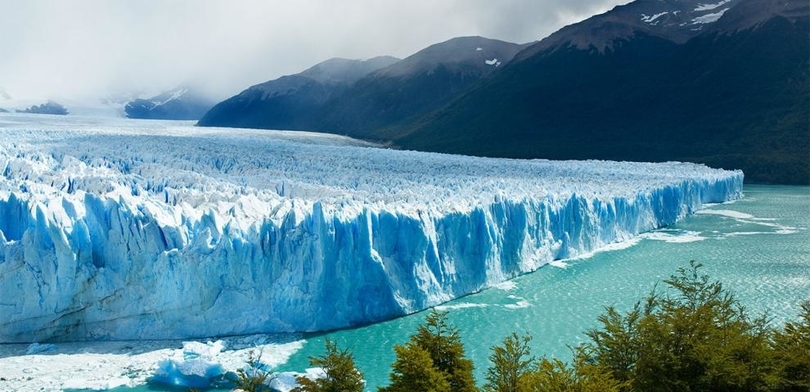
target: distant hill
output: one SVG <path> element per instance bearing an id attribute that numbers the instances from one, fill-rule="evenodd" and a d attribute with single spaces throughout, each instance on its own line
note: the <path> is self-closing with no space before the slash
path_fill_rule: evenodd
<path id="1" fill-rule="evenodd" d="M 302 130 L 313 130 L 369 139 L 390 139 L 396 135 L 397 130 L 411 124 L 427 113 L 455 98 L 460 93 L 500 68 L 525 46 L 481 37 L 461 37 L 431 46 L 402 60 L 389 57 L 377 58 L 365 61 L 338 59 L 329 60 L 299 74 L 287 76 L 252 87 L 216 106 L 200 120 L 199 125 Z"/>
<path id="2" fill-rule="evenodd" d="M 41 114 L 56 115 L 67 115 L 69 112 L 65 107 L 58 103 L 50 100 L 45 103 L 38 105 L 34 105 L 30 107 L 23 110 L 16 110 L 16 112 L 21 113 Z"/>
<path id="3" fill-rule="evenodd" d="M 185 86 L 181 86 L 147 99 L 135 99 L 127 103 L 124 108 L 127 118 L 148 119 L 185 120 L 199 120 L 216 102 L 191 87 Z"/>
<path id="4" fill-rule="evenodd" d="M 519 53 L 505 68 L 460 97 L 419 120 L 417 124 L 393 139 L 394 144 L 404 148 L 486 156 L 529 158 L 657 161 L 678 160 L 699 162 L 718 167 L 743 169 L 748 181 L 797 184 L 810 184 L 810 4 L 806 1 L 762 0 L 722 0 L 712 4 L 691 0 L 639 0 L 565 28 Z"/>
<path id="5" fill-rule="evenodd" d="M 199 120 L 198 125 L 207 126 L 241 127 L 275 129 L 310 130 L 316 129 L 324 110 L 324 105 L 331 99 L 342 94 L 358 80 L 372 72 L 400 60 L 389 56 L 382 56 L 363 61 L 335 58 L 320 63 L 298 74 L 286 76 L 250 87 L 239 94 L 216 105 Z"/>

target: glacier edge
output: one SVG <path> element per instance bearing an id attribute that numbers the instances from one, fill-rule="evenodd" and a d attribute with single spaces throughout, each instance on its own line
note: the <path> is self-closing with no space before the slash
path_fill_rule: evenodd
<path id="1" fill-rule="evenodd" d="M 339 146 L 296 146 L 296 154 L 350 151 L 395 167 L 390 160 L 441 160 L 440 166 L 485 167 L 542 167 L 552 184 L 591 175 L 597 180 L 562 190 L 523 189 L 527 180 L 522 177 L 504 187 L 497 175 L 484 178 L 497 190 L 481 196 L 476 181 L 421 184 L 419 176 L 396 174 L 393 187 L 414 193 L 414 202 L 388 202 L 356 178 L 345 181 L 360 185 L 330 184 L 327 190 L 316 189 L 287 171 L 280 180 L 256 185 L 277 167 L 258 170 L 255 163 L 193 155 L 181 164 L 194 170 L 175 173 L 177 151 L 168 151 L 165 158 L 145 156 L 137 136 L 126 145 L 134 151 L 110 157 L 99 141 L 76 152 L 74 143 L 42 152 L 38 146 L 0 144 L 0 247 L 0 342 L 173 339 L 259 333 L 321 331 L 366 324 L 425 309 L 537 269 L 554 260 L 573 257 L 678 221 L 708 204 L 742 198 L 743 173 L 680 163 L 646 164 L 598 162 L 511 162 Z M 629 171 L 630 185 L 618 189 L 602 184 L 604 172 Z M 434 203 L 424 190 L 439 187 L 441 196 L 459 192 L 467 205 Z M 243 176 L 236 185 L 220 173 L 229 170 Z M 229 137 L 223 139 L 241 151 L 247 147 Z M 105 137 L 81 134 L 83 143 Z M 160 167 L 162 178 L 149 171 Z"/>

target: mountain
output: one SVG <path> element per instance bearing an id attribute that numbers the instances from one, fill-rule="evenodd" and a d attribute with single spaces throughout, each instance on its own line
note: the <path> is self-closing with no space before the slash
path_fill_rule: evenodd
<path id="1" fill-rule="evenodd" d="M 427 115 L 392 141 L 402 148 L 486 156 L 563 159 L 600 159 L 650 161 L 682 160 L 744 170 L 747 181 L 796 184 L 810 184 L 810 44 L 810 5 L 806 2 L 775 0 L 724 0 L 711 5 L 692 0 L 639 0 L 565 28 L 519 53 L 505 68 L 450 103 Z"/>
<path id="2" fill-rule="evenodd" d="M 401 130 L 436 108 L 442 106 L 472 86 L 494 73 L 526 46 L 482 37 L 460 37 L 430 46 L 394 64 L 370 74 L 356 83 L 349 91 L 327 103 L 325 113 L 316 131 L 335 133 L 361 138 L 381 140 L 390 139 L 397 136 Z"/>
<path id="3" fill-rule="evenodd" d="M 436 108 L 445 104 L 507 63 L 525 46 L 481 37 L 459 37 L 428 47 L 400 61 L 390 57 L 375 61 L 377 68 L 365 66 L 366 73 L 355 72 L 356 79 L 326 83 L 313 78 L 312 74 L 324 74 L 312 70 L 324 68 L 322 63 L 300 74 L 288 76 L 252 87 L 216 106 L 198 124 L 204 126 L 222 126 L 321 131 L 369 139 L 386 139 L 394 137 L 398 131 Z M 357 67 L 363 62 L 355 62 Z"/>
<path id="4" fill-rule="evenodd" d="M 181 86 L 147 99 L 135 99 L 127 103 L 124 108 L 127 118 L 148 119 L 187 120 L 197 120 L 203 116 L 216 102 L 195 89 L 187 86 Z"/>
<path id="5" fill-rule="evenodd" d="M 739 0 L 719 0 L 714 4 L 705 4 L 700 1 L 688 0 L 640 0 L 622 6 L 618 6 L 609 12 L 595 16 L 583 22 L 567 26 L 522 53 L 519 59 L 525 59 L 548 49 L 572 46 L 584 50 L 596 50 L 602 53 L 620 43 L 631 39 L 640 34 L 660 38 L 677 43 L 683 43 L 698 35 L 715 22 Z"/>
<path id="6" fill-rule="evenodd" d="M 41 114 L 58 115 L 67 115 L 68 111 L 65 107 L 58 103 L 50 100 L 45 103 L 38 105 L 33 105 L 30 107 L 23 110 L 16 110 L 16 112 L 21 113 Z"/>
<path id="7" fill-rule="evenodd" d="M 344 92 L 359 79 L 374 71 L 399 61 L 399 59 L 388 56 L 380 56 L 365 61 L 336 58 L 322 62 L 298 74 L 284 76 L 280 78 L 250 87 L 239 94 L 216 105 L 201 118 L 197 125 L 204 126 L 214 126 L 304 130 L 316 129 L 319 116 L 323 112 L 325 103 Z"/>

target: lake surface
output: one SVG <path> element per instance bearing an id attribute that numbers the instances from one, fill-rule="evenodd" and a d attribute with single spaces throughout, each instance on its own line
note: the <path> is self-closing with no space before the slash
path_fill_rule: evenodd
<path id="1" fill-rule="evenodd" d="M 810 187 L 799 187 L 746 185 L 744 200 L 713 206 L 671 227 L 644 235 L 636 240 L 579 260 L 567 260 L 565 268 L 548 266 L 495 288 L 450 302 L 441 308 L 448 310 L 450 321 L 459 328 L 468 355 L 475 363 L 477 381 L 483 384 L 491 347 L 513 331 L 532 334 L 531 347 L 535 356 L 552 356 L 567 360 L 571 358 L 570 347 L 586 339 L 584 331 L 597 326 L 596 319 L 609 304 L 626 311 L 680 267 L 686 267 L 691 259 L 704 264 L 703 272 L 720 281 L 740 299 L 755 316 L 765 312 L 777 326 L 789 319 L 796 319 L 801 301 L 810 297 Z M 369 392 L 388 383 L 388 374 L 394 358 L 392 345 L 406 342 L 424 318 L 425 312 L 361 328 L 305 337 L 304 345 L 276 369 L 280 371 L 302 371 L 308 367 L 308 357 L 322 355 L 325 338 L 335 340 L 341 348 L 350 348 L 367 381 Z M 162 389 L 144 386 L 134 389 L 121 387 L 117 391 L 141 391 Z"/>

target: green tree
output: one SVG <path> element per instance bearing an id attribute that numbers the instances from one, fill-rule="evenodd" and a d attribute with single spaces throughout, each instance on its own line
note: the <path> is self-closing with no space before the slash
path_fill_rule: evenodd
<path id="1" fill-rule="evenodd" d="M 473 374 L 473 363 L 465 357 L 465 351 L 460 339 L 458 330 L 447 322 L 447 313 L 434 310 L 430 311 L 426 318 L 425 324 L 419 326 L 416 333 L 410 337 L 410 342 L 404 346 L 396 346 L 397 360 L 394 365 L 394 369 L 391 375 L 391 387 L 380 389 L 387 391 L 402 391 L 406 390 L 421 391 L 419 386 L 407 384 L 413 379 L 404 377 L 405 374 L 419 374 L 432 375 L 434 371 L 446 381 L 451 391 L 456 392 L 472 392 L 477 391 Z M 432 372 L 425 369 L 412 369 L 408 366 L 431 366 Z M 427 353 L 430 362 L 424 361 L 418 349 Z M 401 361 L 400 355 L 408 355 L 407 361 Z M 397 369 L 398 362 L 401 369 Z M 438 391 L 442 389 L 429 389 Z M 437 388 L 442 388 L 440 384 Z"/>
<path id="2" fill-rule="evenodd" d="M 550 359 L 542 358 L 536 365 L 536 369 L 528 373 L 526 377 L 528 389 L 525 391 L 536 392 L 620 392 L 622 384 L 614 379 L 609 372 L 603 368 L 586 363 L 579 358 L 571 368 L 557 358 Z"/>
<path id="3" fill-rule="evenodd" d="M 581 358 L 581 362 L 600 367 L 610 372 L 615 379 L 626 382 L 634 378 L 635 368 L 639 350 L 638 324 L 642 314 L 638 302 L 635 307 L 625 315 L 620 314 L 614 307 L 608 307 L 605 313 L 599 316 L 598 320 L 602 325 L 602 329 L 593 329 L 586 332 L 592 343 L 586 343 L 577 348 L 577 355 Z"/>
<path id="4" fill-rule="evenodd" d="M 419 326 L 416 334 L 411 337 L 411 341 L 426 351 L 430 355 L 434 367 L 445 375 L 451 387 L 454 392 L 472 392 L 477 391 L 473 374 L 473 362 L 465 357 L 465 350 L 461 342 L 458 329 L 448 323 L 447 318 L 448 312 L 432 309 L 426 317 L 425 324 Z"/>
<path id="5" fill-rule="evenodd" d="M 678 274 L 665 281 L 671 291 L 662 294 L 654 291 L 643 306 L 639 305 L 623 316 L 611 307 L 599 320 L 603 327 L 586 333 L 594 342 L 580 347 L 581 363 L 608 371 L 629 390 L 650 391 L 748 391 L 767 390 L 773 372 L 769 330 L 765 318 L 751 320 L 733 295 L 727 292 L 719 282 L 710 282 L 707 276 L 699 273 L 702 264 L 691 262 L 689 268 L 679 268 Z"/>
<path id="6" fill-rule="evenodd" d="M 327 376 L 313 380 L 302 376 L 296 377 L 300 386 L 294 389 L 293 392 L 362 392 L 365 384 L 362 373 L 356 368 L 353 355 L 346 349 L 340 350 L 335 342 L 326 338 L 325 348 L 326 352 L 322 357 L 310 357 L 309 362 L 311 366 L 322 368 Z"/>
<path id="7" fill-rule="evenodd" d="M 381 392 L 448 392 L 452 391 L 450 384 L 444 374 L 435 367 L 429 353 L 412 341 L 404 345 L 395 345 L 396 360 L 392 366 L 392 371 L 390 375 L 391 384 L 386 387 L 381 387 L 377 389 Z"/>
<path id="8" fill-rule="evenodd" d="M 775 332 L 773 344 L 777 367 L 777 390 L 786 391 L 810 391 L 810 300 L 801 304 L 802 312 L 799 323 L 787 322 L 782 331 Z"/>
<path id="9" fill-rule="evenodd" d="M 531 370 L 535 359 L 531 355 L 529 344 L 532 338 L 529 334 L 519 337 L 514 331 L 511 335 L 504 339 L 502 346 L 496 346 L 492 348 L 492 352 L 489 358 L 491 365 L 487 370 L 486 378 L 488 383 L 484 385 L 484 390 L 488 392 L 520 392 L 529 391 L 527 381 L 527 376 Z"/>

